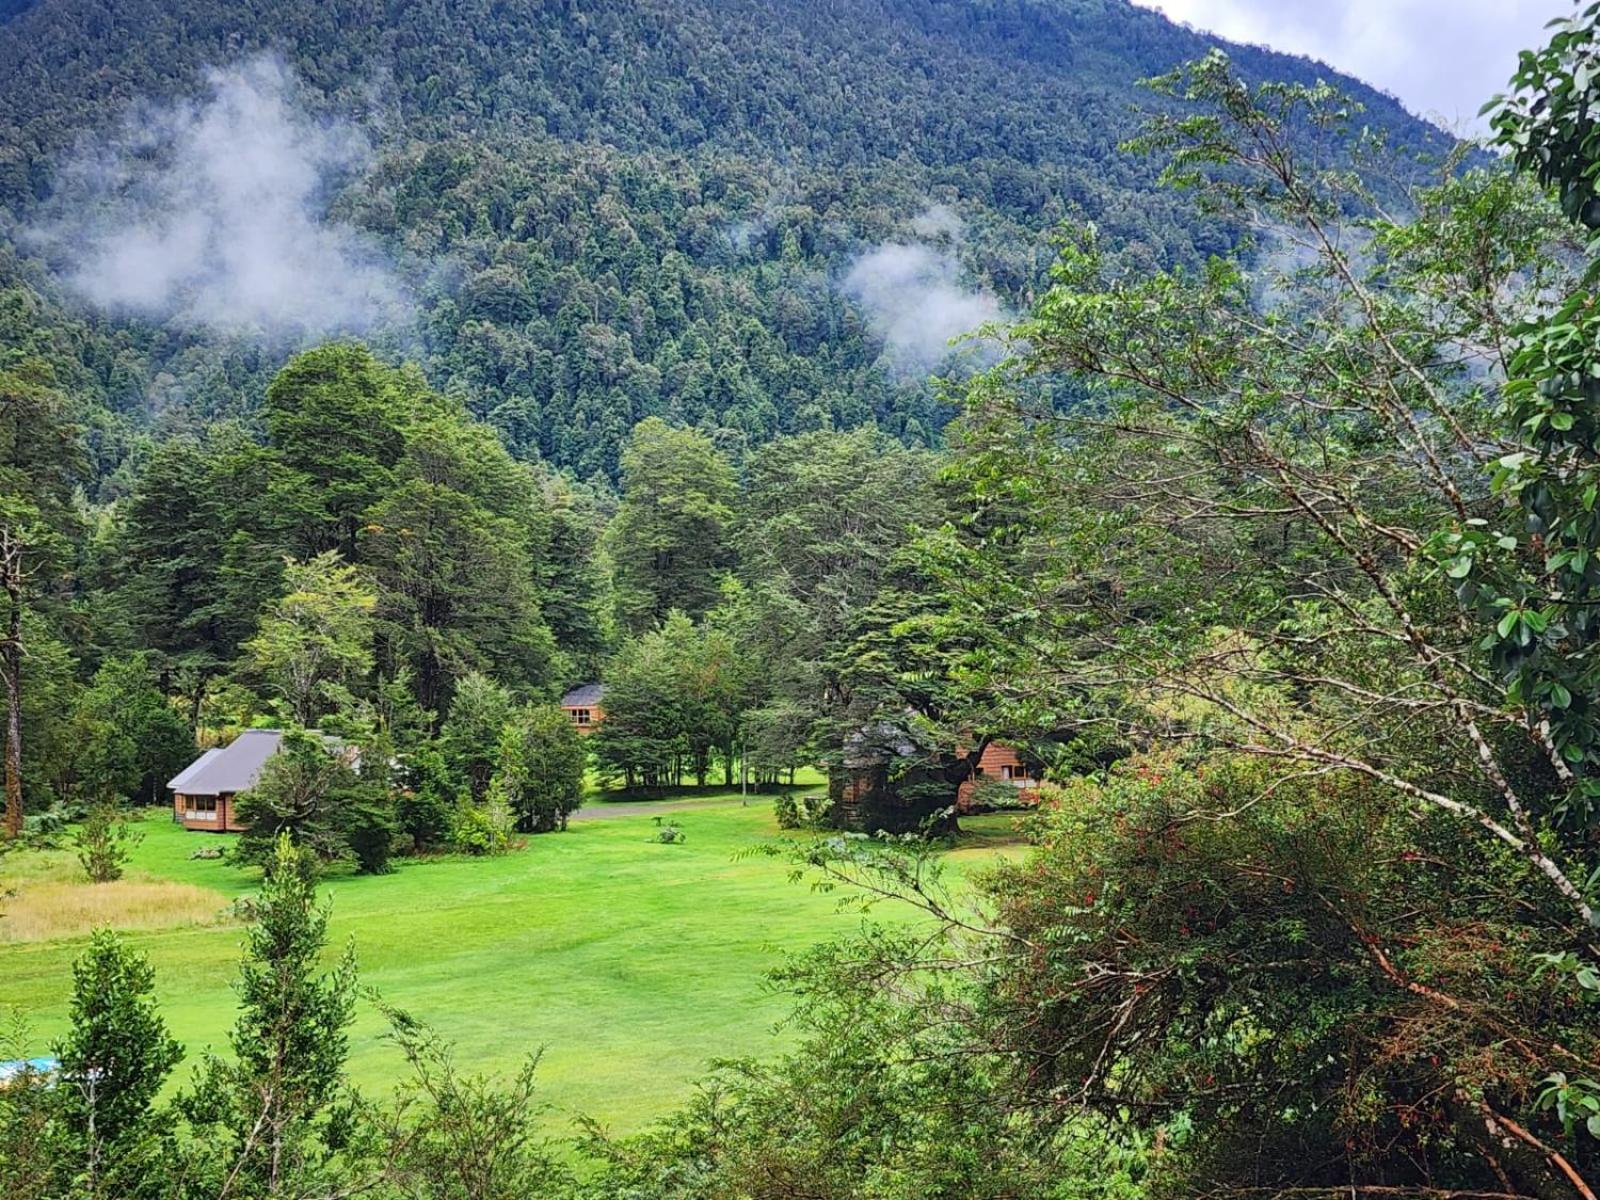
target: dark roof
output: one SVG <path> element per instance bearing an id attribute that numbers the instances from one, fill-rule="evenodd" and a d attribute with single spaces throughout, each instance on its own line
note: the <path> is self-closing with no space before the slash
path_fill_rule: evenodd
<path id="1" fill-rule="evenodd" d="M 860 727 L 845 737 L 842 752 L 842 764 L 849 768 L 863 768 L 887 763 L 896 758 L 910 758 L 919 754 L 923 749 L 907 729 L 889 720 L 879 720 Z"/>
<path id="2" fill-rule="evenodd" d="M 597 705 L 603 698 L 605 687 L 602 683 L 586 683 L 578 686 L 567 692 L 561 700 L 561 707 L 588 707 Z"/>
<path id="3" fill-rule="evenodd" d="M 167 784 L 172 791 L 187 795 L 221 795 L 247 791 L 254 783 L 263 765 L 278 749 L 284 736 L 281 730 L 251 729 L 241 732 L 227 748 L 209 750 Z"/>

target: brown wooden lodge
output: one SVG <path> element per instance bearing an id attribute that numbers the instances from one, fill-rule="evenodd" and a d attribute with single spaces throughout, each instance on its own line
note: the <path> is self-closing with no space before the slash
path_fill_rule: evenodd
<path id="1" fill-rule="evenodd" d="M 173 819 L 188 829 L 221 832 L 236 831 L 246 827 L 236 819 L 234 808 L 236 796 L 254 785 L 263 766 L 278 750 L 284 737 L 281 730 L 249 729 L 242 732 L 226 747 L 207 750 L 187 768 L 169 781 L 167 786 L 173 791 Z"/>
<path id="2" fill-rule="evenodd" d="M 603 700 L 605 688 L 601 683 L 586 683 L 578 686 L 569 691 L 562 697 L 560 705 L 581 733 L 591 732 L 604 718 Z"/>
<path id="3" fill-rule="evenodd" d="M 957 795 L 957 809 L 961 812 L 972 811 L 975 806 L 975 794 L 979 786 L 986 781 L 998 781 L 1012 786 L 1017 790 L 1019 802 L 1036 805 L 1039 797 L 1040 771 L 1025 759 L 1014 746 L 992 741 L 986 744 L 971 774 L 959 784 Z"/>
<path id="4" fill-rule="evenodd" d="M 173 793 L 173 820 L 190 830 L 236 833 L 248 825 L 237 817 L 235 803 L 237 796 L 255 785 L 264 766 L 281 747 L 285 732 L 272 729 L 246 729 L 227 746 L 208 750 L 166 784 Z M 325 749 L 359 770 L 359 750 L 339 738 L 313 732 Z"/>

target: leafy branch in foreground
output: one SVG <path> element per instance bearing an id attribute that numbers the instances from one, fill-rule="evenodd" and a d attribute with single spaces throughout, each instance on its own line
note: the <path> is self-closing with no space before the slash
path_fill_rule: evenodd
<path id="1" fill-rule="evenodd" d="M 1162 120 L 1150 140 L 1184 166 L 1177 178 L 1266 230 L 1295 265 L 1283 272 L 1218 261 L 1199 277 L 1174 272 L 1132 280 L 1108 272 L 1091 235 L 1066 247 L 1055 285 L 1017 334 L 1018 362 L 974 390 L 966 474 L 972 486 L 1014 509 L 1028 549 L 1019 554 L 1000 538 L 950 550 L 945 580 L 981 614 L 998 575 L 1012 574 L 1000 597 L 1024 588 L 1048 601 L 1012 648 L 984 643 L 1001 661 L 1045 663 L 1053 691 L 1084 720 L 1112 719 L 1134 737 L 1196 739 L 1277 760 L 1287 769 L 1355 773 L 1515 850 L 1589 930 L 1600 920 L 1585 887 L 1588 831 L 1559 831 L 1568 743 L 1540 709 L 1502 686 L 1492 649 L 1452 596 L 1457 554 L 1441 554 L 1441 530 L 1481 530 L 1512 537 L 1492 473 L 1522 435 L 1501 419 L 1499 368 L 1518 353 L 1512 331 L 1537 316 L 1561 267 L 1550 247 L 1561 231 L 1524 182 L 1472 171 L 1418 197 L 1416 220 L 1402 226 L 1371 215 L 1364 192 L 1345 175 L 1304 165 L 1292 135 L 1302 107 L 1326 103 L 1318 91 L 1271 86 L 1265 107 L 1216 55 L 1164 85 L 1210 115 Z M 1099 403 L 1064 419 L 1019 408 L 1010 379 L 1064 370 L 1094 383 Z M 1549 238 L 1529 238 L 1528 222 L 1541 223 Z"/>

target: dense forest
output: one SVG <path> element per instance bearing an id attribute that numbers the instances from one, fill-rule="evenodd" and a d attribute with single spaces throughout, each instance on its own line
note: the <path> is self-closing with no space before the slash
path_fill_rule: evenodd
<path id="1" fill-rule="evenodd" d="M 130 764 L 131 748 L 182 744 L 105 724 L 86 737 L 93 712 L 165 710 L 103 693 L 147 676 L 206 743 L 250 723 L 285 719 L 438 736 L 462 680 L 482 678 L 529 704 L 605 674 L 617 690 L 600 762 L 627 783 L 705 780 L 714 760 L 768 779 L 869 716 L 891 679 L 949 648 L 903 636 L 926 582 L 896 554 L 910 531 L 963 515 L 933 480 L 956 385 L 1000 353 L 999 333 L 953 348 L 950 338 L 1016 315 L 1047 284 L 1058 228 L 1093 222 L 1127 271 L 1191 264 L 1240 244 L 1245 224 L 1157 187 L 1158 165 L 1116 147 L 1162 99 L 1136 81 L 1206 47 L 1202 38 L 1128 4 L 571 5 L 505 9 L 279 5 L 268 22 L 251 8 L 86 6 L 51 1 L 21 8 L 0 27 L 5 165 L 0 173 L 4 446 L 19 516 L 6 570 L 14 699 L 19 813 L 119 792 L 153 798 L 171 755 Z M 1302 131 L 1320 156 L 1353 165 L 1381 139 L 1390 178 L 1418 177 L 1443 136 L 1354 83 L 1365 103 L 1359 128 Z M 691 651 L 741 665 L 693 701 L 634 684 Z M 1240 62 L 1306 81 L 1313 64 L 1240 48 Z M 1038 376 L 1042 398 L 1069 407 L 1080 387 L 1066 376 Z M 845 648 L 870 634 L 882 644 L 863 658 Z M 941 708 L 935 687 L 916 704 L 931 719 Z"/>
<path id="2" fill-rule="evenodd" d="M 155 439 L 223 417 L 255 418 L 268 379 L 292 349 L 321 334 L 362 334 L 386 357 L 417 362 L 432 385 L 492 425 L 515 455 L 615 483 L 627 432 L 648 415 L 715 433 L 733 450 L 808 429 L 876 427 L 909 445 L 935 445 L 952 410 L 925 378 L 947 362 L 945 339 L 985 319 L 1023 310 L 1044 282 L 1061 221 L 1096 221 L 1132 266 L 1189 263 L 1234 244 L 1238 228 L 1156 188 L 1153 167 L 1115 152 L 1137 125 L 1137 81 L 1203 51 L 1207 40 L 1120 0 L 919 2 L 468 5 L 279 4 L 268 18 L 253 5 L 92 4 L 43 0 L 0 25 L 0 270 L 4 339 L 48 358 L 92 425 L 94 495 L 121 495 Z M 1347 79 L 1399 162 L 1444 151 L 1443 139 L 1387 98 Z M 1326 72 L 1308 61 L 1238 48 L 1244 69 L 1308 82 Z M 280 259 L 301 279 L 270 278 Z M 273 149 L 236 157 L 241 140 Z"/>

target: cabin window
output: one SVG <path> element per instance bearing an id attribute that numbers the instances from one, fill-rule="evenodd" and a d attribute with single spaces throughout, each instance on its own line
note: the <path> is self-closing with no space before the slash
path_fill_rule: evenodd
<path id="1" fill-rule="evenodd" d="M 218 799 L 214 796 L 187 796 L 185 800 L 185 816 L 189 819 L 215 819 L 218 807 Z"/>
<path id="2" fill-rule="evenodd" d="M 573 719 L 576 724 L 581 726 L 590 724 L 591 720 L 591 711 L 586 708 L 578 708 L 573 710 Z"/>

